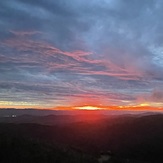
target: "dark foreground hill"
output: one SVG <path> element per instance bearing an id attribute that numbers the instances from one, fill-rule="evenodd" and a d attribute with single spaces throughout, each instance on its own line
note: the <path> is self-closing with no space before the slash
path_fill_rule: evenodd
<path id="1" fill-rule="evenodd" d="M 6 132 L 7 133 L 0 134 L 0 163 L 97 163 L 97 159 L 96 158 L 71 148 L 65 147 L 60 147 L 55 144 L 42 141 L 38 139 L 35 139 L 19 135 L 19 136 L 14 134 L 10 135 Z"/>
<path id="2" fill-rule="evenodd" d="M 137 116 L 126 115 L 122 116 L 118 116 L 113 118 L 106 118 L 96 119 L 89 121 L 82 121 L 78 122 L 52 125 L 46 125 L 23 123 L 18 124 L 10 123 L 0 123 L 0 150 L 0 158 L 5 160 L 10 158 L 21 159 L 17 162 L 23 162 L 20 160 L 29 160 L 26 162 L 32 162 L 32 160 L 41 160 L 37 162 L 50 162 L 52 159 L 52 162 L 80 162 L 80 161 L 84 163 L 89 162 L 96 162 L 97 157 L 101 151 L 111 151 L 116 161 L 115 162 L 134 162 L 163 163 L 163 115 L 153 115 Z M 47 159 L 51 159 L 50 161 Z"/>

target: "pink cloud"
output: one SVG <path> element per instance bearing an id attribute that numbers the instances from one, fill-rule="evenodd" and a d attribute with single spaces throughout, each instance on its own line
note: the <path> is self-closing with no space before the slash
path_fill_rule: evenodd
<path id="1" fill-rule="evenodd" d="M 112 62 L 108 59 L 94 59 L 93 58 L 88 56 L 94 55 L 93 52 L 84 51 L 80 50 L 70 51 L 64 51 L 58 48 L 57 48 L 53 45 L 46 42 L 32 40 L 30 37 L 26 37 L 24 36 L 33 35 L 38 33 L 40 32 L 35 31 L 27 32 L 11 31 L 14 35 L 14 37 L 5 40 L 1 43 L 5 46 L 16 49 L 16 50 L 22 54 L 18 56 L 21 57 L 17 60 L 19 61 L 20 60 L 24 61 L 41 63 L 42 65 L 46 67 L 48 71 L 53 71 L 58 69 L 67 70 L 77 73 L 83 74 L 100 75 L 110 76 L 118 78 L 122 80 L 138 80 L 143 77 L 143 73 L 134 68 L 134 65 L 132 69 L 131 63 L 129 68 L 125 67 L 122 68 L 121 66 Z M 103 67 L 103 70 L 98 70 L 98 67 Z M 50 59 L 50 57 L 52 57 L 57 60 L 56 61 Z M 57 61 L 58 60 L 57 59 L 61 61 L 61 63 Z"/>

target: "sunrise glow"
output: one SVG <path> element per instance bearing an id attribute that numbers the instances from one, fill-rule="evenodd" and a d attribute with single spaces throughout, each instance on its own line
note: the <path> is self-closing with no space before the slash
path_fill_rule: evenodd
<path id="1" fill-rule="evenodd" d="M 101 110 L 102 108 L 94 106 L 82 106 L 80 107 L 75 107 L 76 109 L 83 110 Z"/>

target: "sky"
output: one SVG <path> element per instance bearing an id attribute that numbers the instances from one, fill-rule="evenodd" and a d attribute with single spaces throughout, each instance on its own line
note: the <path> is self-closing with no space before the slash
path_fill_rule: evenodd
<path id="1" fill-rule="evenodd" d="M 0 97 L 0 108 L 51 108 L 73 106 L 146 106 L 163 107 L 163 20 L 163 0 L 94 0 L 90 1 L 86 0 L 7 0 L 1 0 L 0 3 Z"/>

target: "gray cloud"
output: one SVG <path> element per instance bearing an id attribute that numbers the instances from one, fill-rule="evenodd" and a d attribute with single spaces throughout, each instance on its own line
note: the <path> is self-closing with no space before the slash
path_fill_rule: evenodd
<path id="1" fill-rule="evenodd" d="M 13 97 L 15 93 L 20 94 L 14 99 L 25 101 L 28 97 L 32 102 L 32 97 L 35 102 L 40 101 L 48 102 L 52 105 L 67 103 L 71 102 L 71 97 L 82 98 L 87 94 L 94 95 L 96 99 L 106 97 L 106 103 L 112 102 L 120 106 L 125 101 L 130 101 L 132 104 L 136 102 L 138 94 L 148 94 L 151 90 L 162 89 L 163 81 L 163 67 L 162 56 L 163 52 L 162 45 L 163 38 L 162 31 L 163 24 L 162 20 L 163 16 L 162 10 L 163 4 L 162 0 L 144 0 L 140 1 L 136 0 L 97 0 L 93 1 L 79 0 L 62 0 L 58 1 L 48 0 L 47 1 L 41 0 L 7 0 L 9 1 L 2 0 L 0 3 L 0 65 L 0 99 L 7 100 L 13 99 L 7 92 L 11 90 Z M 149 99 L 157 102 L 162 100 L 156 98 L 158 93 L 153 93 Z"/>

